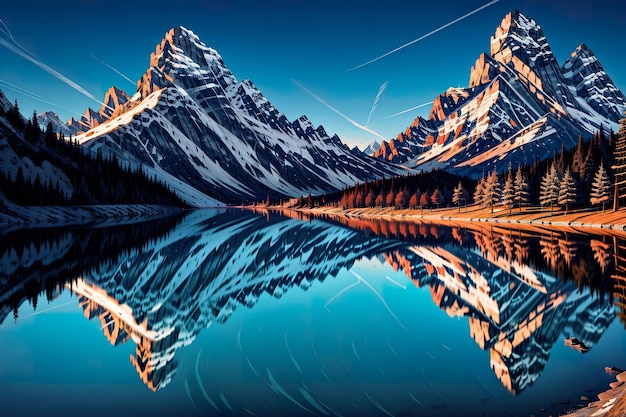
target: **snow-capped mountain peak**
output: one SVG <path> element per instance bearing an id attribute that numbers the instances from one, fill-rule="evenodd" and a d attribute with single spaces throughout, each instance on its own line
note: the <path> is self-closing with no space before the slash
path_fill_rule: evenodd
<path id="1" fill-rule="evenodd" d="M 504 170 L 511 164 L 520 165 L 533 162 L 537 155 L 551 155 L 563 145 L 567 148 L 574 146 L 579 135 L 592 135 L 602 126 L 615 129 L 626 107 L 626 99 L 608 76 L 589 48 L 581 44 L 561 69 L 541 28 L 534 20 L 515 10 L 507 14 L 496 29 L 490 41 L 490 54 L 482 53 L 472 66 L 468 88 L 451 88 L 435 99 L 428 119 L 417 117 L 410 127 L 388 142 L 384 141 L 374 156 L 421 169 L 452 169 L 463 174 L 478 176 L 493 169 Z"/>
<path id="2" fill-rule="evenodd" d="M 190 30 L 180 26 L 169 30 L 150 57 L 150 67 L 139 83 L 138 89 L 144 98 L 156 89 L 167 87 L 174 83 L 188 90 L 196 90 L 199 94 L 204 88 L 217 87 L 223 90 L 230 85 L 235 85 L 237 81 L 231 72 L 226 67 L 221 57 L 215 49 L 208 47 L 200 41 L 199 37 Z M 154 71 L 158 72 L 156 77 Z"/>
<path id="3" fill-rule="evenodd" d="M 494 59 L 502 64 L 513 68 L 523 75 L 526 81 L 555 101 L 563 105 L 572 104 L 575 100 L 566 86 L 557 61 L 540 26 L 532 18 L 528 18 L 518 11 L 507 13 L 491 40 L 491 54 Z"/>
<path id="4" fill-rule="evenodd" d="M 378 141 L 374 140 L 373 142 L 369 143 L 366 147 L 362 152 L 368 155 L 372 155 L 373 154 L 380 149 L 380 144 Z"/>
<path id="5" fill-rule="evenodd" d="M 615 121 L 619 120 L 622 116 L 626 105 L 626 99 L 621 91 L 617 88 L 612 80 L 605 71 L 598 59 L 587 45 L 582 42 L 566 61 L 562 67 L 562 71 L 573 93 L 583 100 L 597 112 L 601 115 Z"/>
<path id="6" fill-rule="evenodd" d="M 119 160 L 128 162 L 158 176 L 181 194 L 192 205 L 211 205 L 217 203 L 238 203 L 264 199 L 268 197 L 283 198 L 334 191 L 364 180 L 400 172 L 400 168 L 347 149 L 336 136 L 329 136 L 321 126 L 316 128 L 305 115 L 291 122 L 270 103 L 250 80 L 238 81 L 215 50 L 207 46 L 191 31 L 183 27 L 176 27 L 167 32 L 150 57 L 150 66 L 139 81 L 136 92 L 131 99 L 119 90 L 111 90 L 105 102 L 114 104 L 114 118 L 101 111 L 84 115 L 85 122 L 92 129 L 77 138 L 86 148 L 116 155 Z"/>

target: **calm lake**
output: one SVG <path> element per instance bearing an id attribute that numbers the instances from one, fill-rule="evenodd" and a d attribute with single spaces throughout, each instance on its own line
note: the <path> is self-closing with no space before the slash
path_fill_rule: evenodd
<path id="1" fill-rule="evenodd" d="M 275 213 L 228 210 L 197 210 L 164 219 L 107 226 L 0 231 L 0 408 L 2 416 L 202 416 L 501 416 L 558 415 L 607 389 L 613 378 L 604 367 L 626 368 L 626 235 L 592 235 L 471 225 L 471 228 L 379 221 L 298 218 Z M 563 343 L 568 336 L 580 339 L 589 350 L 582 352 Z"/>

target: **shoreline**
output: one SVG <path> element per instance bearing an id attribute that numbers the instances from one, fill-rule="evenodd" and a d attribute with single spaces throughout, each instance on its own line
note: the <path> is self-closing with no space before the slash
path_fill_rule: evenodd
<path id="1" fill-rule="evenodd" d="M 622 371 L 616 375 L 615 380 L 609 384 L 610 388 L 598 394 L 598 400 L 591 402 L 587 405 L 564 415 L 570 417 L 595 417 L 599 416 L 610 417 L 622 417 L 626 415 L 626 372 Z M 608 373 L 613 370 L 607 370 Z"/>
<path id="2" fill-rule="evenodd" d="M 29 228 L 39 228 L 104 224 L 119 225 L 141 218 L 146 220 L 159 218 L 182 212 L 183 208 L 170 206 L 130 204 L 126 205 L 63 206 L 19 206 L 12 204 L 8 204 L 0 208 L 0 228 L 4 233 L 8 230 L 15 230 Z"/>
<path id="3" fill-rule="evenodd" d="M 549 211 L 542 212 L 536 209 L 526 209 L 521 212 L 509 214 L 509 210 L 501 208 L 495 208 L 493 214 L 490 209 L 482 209 L 475 206 L 470 206 L 462 209 L 454 208 L 447 208 L 428 210 L 381 208 L 357 208 L 345 209 L 329 206 L 321 206 L 310 208 L 297 208 L 286 206 L 254 206 L 247 209 L 288 210 L 316 216 L 334 216 L 352 219 L 402 221 L 420 223 L 434 223 L 444 225 L 466 227 L 494 227 L 551 230 L 579 233 L 620 234 L 626 235 L 626 209 L 615 211 L 572 211 L 567 214 L 560 212 L 550 215 Z"/>

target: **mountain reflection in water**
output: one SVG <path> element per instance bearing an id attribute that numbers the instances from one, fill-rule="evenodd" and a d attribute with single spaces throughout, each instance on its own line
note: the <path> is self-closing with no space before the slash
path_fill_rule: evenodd
<path id="1" fill-rule="evenodd" d="M 0 324 L 11 314 L 19 322 L 20 308 L 26 300 L 35 307 L 41 292 L 50 300 L 66 289 L 76 294 L 86 318 L 99 320 L 105 336 L 113 346 L 134 342 L 136 349 L 130 360 L 145 385 L 156 392 L 175 380 L 183 347 L 192 345 L 204 328 L 227 322 L 237 310 L 246 307 L 252 314 L 263 293 L 279 299 L 296 286 L 303 290 L 332 278 L 362 259 L 377 259 L 404 273 L 417 288 L 428 288 L 433 302 L 451 317 L 467 317 L 469 335 L 479 348 L 489 352 L 489 366 L 504 388 L 518 395 L 538 381 L 555 343 L 562 343 L 562 334 L 576 337 L 592 350 L 617 314 L 625 325 L 626 273 L 623 236 L 594 236 L 556 231 L 518 230 L 473 225 L 469 228 L 349 218 L 306 219 L 296 213 L 262 213 L 234 210 L 198 210 L 170 220 L 108 229 L 90 228 L 14 233 L 1 240 Z M 266 394 L 285 398 L 299 413 L 349 415 L 351 408 L 338 403 L 343 400 L 363 409 L 363 401 L 384 415 L 395 406 L 369 390 L 358 398 L 349 392 L 351 385 L 334 383 L 334 379 L 351 380 L 340 352 L 320 352 L 313 341 L 289 342 L 285 332 L 286 357 L 270 351 L 262 358 L 249 353 L 243 365 L 270 388 Z M 187 396 L 200 411 L 205 403 L 209 410 L 240 414 L 249 409 L 226 398 L 224 386 L 209 395 L 213 378 L 200 363 L 201 353 L 185 365 L 184 383 Z M 398 325 L 402 326 L 383 294 L 353 270 L 354 283 L 326 301 L 326 306 L 358 284 L 372 291 Z M 281 360 L 291 362 L 302 381 L 284 383 L 274 365 Z M 368 354 L 383 375 L 392 380 L 395 372 L 372 351 Z M 296 362 L 297 350 L 310 345 L 313 353 L 309 365 Z M 309 369 L 320 369 L 324 379 L 315 383 L 306 377 Z M 336 345 L 343 345 L 341 333 L 329 328 L 324 338 L 337 338 Z M 416 407 L 423 403 L 410 391 L 407 395 Z M 359 359 L 365 352 L 358 353 L 353 341 L 351 349 Z M 243 352 L 240 328 L 236 341 Z M 448 415 L 444 412 L 428 410 L 431 415 Z M 398 356 L 389 343 L 391 354 Z"/>

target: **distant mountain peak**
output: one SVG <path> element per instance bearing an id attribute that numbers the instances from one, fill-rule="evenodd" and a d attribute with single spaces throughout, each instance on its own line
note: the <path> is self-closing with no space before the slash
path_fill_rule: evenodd
<path id="1" fill-rule="evenodd" d="M 373 156 L 425 170 L 449 168 L 466 175 L 475 175 L 495 169 L 504 170 L 510 162 L 515 165 L 533 162 L 538 154 L 547 155 L 559 150 L 562 143 L 568 148 L 575 145 L 580 134 L 593 134 L 601 126 L 614 128 L 626 108 L 626 98 L 610 79 L 589 47 L 581 43 L 562 68 L 558 63 L 542 30 L 535 20 L 513 10 L 503 18 L 490 40 L 490 53 L 482 53 L 471 68 L 468 88 L 452 88 L 435 98 L 428 118 L 417 117 L 411 126 L 388 142 L 384 141 Z"/>
<path id="2" fill-rule="evenodd" d="M 107 116 L 108 118 L 115 117 L 123 111 L 123 107 L 131 98 L 125 91 L 118 88 L 112 85 L 106 93 L 103 106 L 101 108 L 100 112 Z"/>
<path id="3" fill-rule="evenodd" d="M 374 140 L 365 147 L 362 152 L 368 155 L 372 155 L 380 149 L 381 145 L 378 141 Z"/>
<path id="4" fill-rule="evenodd" d="M 622 92 L 617 88 L 612 80 L 608 75 L 595 55 L 589 47 L 582 42 L 572 53 L 563 65 L 562 70 L 564 76 L 573 91 L 575 90 L 577 97 L 584 100 L 588 105 L 601 115 L 615 121 L 621 118 L 626 106 L 626 98 Z"/>
<path id="5" fill-rule="evenodd" d="M 0 109 L 1 109 L 6 112 L 7 111 L 12 107 L 12 104 L 10 102 L 1 90 L 0 91 Z"/>

